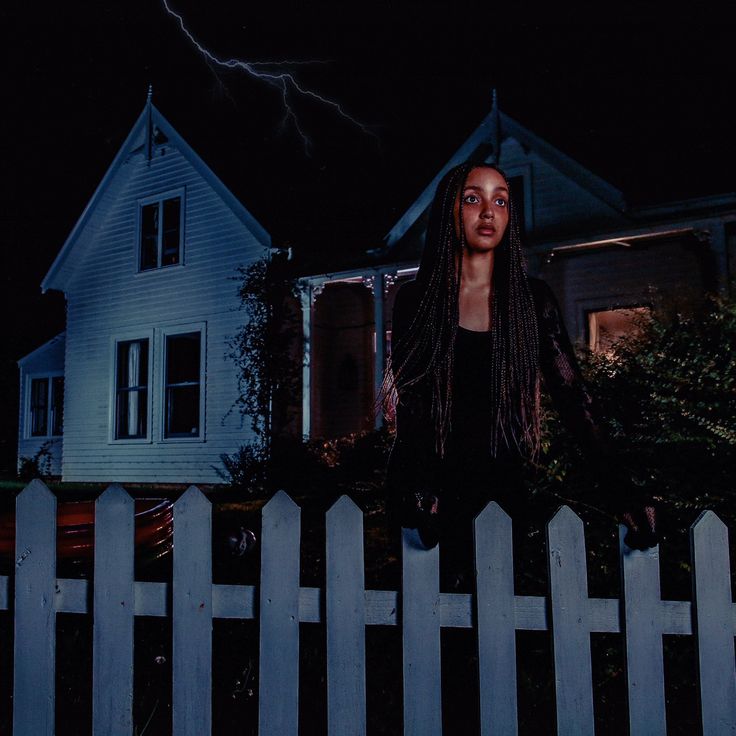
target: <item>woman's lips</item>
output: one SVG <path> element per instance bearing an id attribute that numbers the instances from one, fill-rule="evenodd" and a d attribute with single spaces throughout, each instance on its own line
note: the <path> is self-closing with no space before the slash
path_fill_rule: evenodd
<path id="1" fill-rule="evenodd" d="M 495 227 L 481 227 L 483 228 L 478 228 L 477 231 L 480 235 L 486 236 L 490 236 L 495 235 L 496 231 Z"/>

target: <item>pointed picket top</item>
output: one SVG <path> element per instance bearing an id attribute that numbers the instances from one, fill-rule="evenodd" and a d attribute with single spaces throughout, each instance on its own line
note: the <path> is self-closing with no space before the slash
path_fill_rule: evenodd
<path id="1" fill-rule="evenodd" d="M 25 504 L 32 503 L 46 504 L 52 501 L 56 502 L 56 497 L 48 488 L 45 483 L 38 479 L 34 479 L 24 488 L 18 496 L 16 502 Z"/>
<path id="2" fill-rule="evenodd" d="M 186 508 L 208 507 L 212 504 L 207 497 L 202 493 L 196 485 L 191 485 L 175 502 L 174 507 L 182 510 Z"/>
<path id="3" fill-rule="evenodd" d="M 111 484 L 96 500 L 96 504 L 104 503 L 109 504 L 119 503 L 120 505 L 134 504 L 134 500 L 120 484 Z"/>
<path id="4" fill-rule="evenodd" d="M 327 512 L 326 516 L 328 520 L 334 518 L 356 519 L 358 518 L 362 519 L 363 514 L 362 510 L 358 507 L 350 497 L 346 495 L 342 495 L 330 508 Z"/>
<path id="5" fill-rule="evenodd" d="M 299 516 L 300 512 L 300 508 L 284 490 L 279 490 L 274 495 L 264 506 L 262 510 L 262 518 L 267 518 L 279 516 L 290 519 Z"/>
<path id="6" fill-rule="evenodd" d="M 727 527 L 714 511 L 710 510 L 704 510 L 698 517 L 691 527 L 691 532 L 696 539 L 704 535 L 719 534 L 727 534 Z"/>
<path id="7" fill-rule="evenodd" d="M 571 527 L 578 526 L 583 527 L 583 523 L 579 516 L 567 505 L 562 505 L 550 520 L 548 524 L 549 527 L 559 528 L 566 525 Z"/>
<path id="8" fill-rule="evenodd" d="M 511 518 L 497 502 L 493 501 L 486 505 L 482 511 L 477 515 L 474 521 L 475 526 L 488 524 L 492 527 L 506 528 L 512 524 Z"/>

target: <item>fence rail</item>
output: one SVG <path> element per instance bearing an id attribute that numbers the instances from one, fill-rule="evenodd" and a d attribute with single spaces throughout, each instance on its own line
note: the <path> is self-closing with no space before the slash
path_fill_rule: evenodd
<path id="1" fill-rule="evenodd" d="M 420 550 L 411 531 L 402 537 L 402 591 L 364 590 L 363 513 L 345 496 L 326 513 L 326 589 L 299 586 L 300 509 L 283 491 L 263 508 L 260 586 L 212 584 L 210 502 L 193 486 L 174 505 L 173 583 L 134 581 L 134 504 L 122 487 L 113 485 L 96 502 L 94 585 L 88 580 L 56 579 L 56 498 L 41 482 L 35 480 L 17 497 L 15 578 L 0 577 L 0 609 L 14 610 L 13 735 L 42 736 L 54 734 L 55 644 L 56 612 L 93 615 L 93 733 L 97 736 L 132 735 L 134 616 L 171 616 L 173 628 L 173 733 L 177 736 L 205 736 L 212 731 L 212 627 L 214 618 L 259 619 L 259 732 L 264 736 L 296 736 L 298 731 L 300 623 L 326 623 L 328 735 L 366 734 L 365 626 L 401 626 L 403 646 L 404 735 L 431 736 L 442 733 L 440 635 L 442 627 L 477 628 L 482 736 L 517 733 L 516 630 L 551 631 L 558 735 L 594 734 L 590 633 L 621 633 L 625 641 L 630 735 L 666 734 L 662 634 L 694 635 L 697 649 L 702 732 L 707 736 L 736 735 L 736 676 L 734 662 L 736 607 L 732 601 L 727 528 L 712 511 L 702 513 L 692 528 L 693 602 L 660 600 L 658 550 L 630 551 L 621 540 L 622 600 L 588 597 L 583 522 L 565 506 L 548 523 L 549 597 L 521 596 L 514 594 L 511 520 L 494 502 L 474 520 L 477 595 L 439 592 L 439 550 Z"/>

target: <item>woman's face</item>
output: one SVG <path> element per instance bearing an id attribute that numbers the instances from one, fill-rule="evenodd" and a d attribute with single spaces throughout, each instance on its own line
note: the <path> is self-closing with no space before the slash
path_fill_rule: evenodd
<path id="1" fill-rule="evenodd" d="M 509 219 L 509 192 L 504 177 L 494 169 L 486 167 L 477 167 L 470 171 L 462 191 L 458 193 L 454 208 L 454 215 L 456 234 L 460 237 L 460 205 L 462 200 L 462 226 L 465 237 L 465 247 L 468 251 L 481 253 L 491 251 L 499 245 L 507 228 Z"/>

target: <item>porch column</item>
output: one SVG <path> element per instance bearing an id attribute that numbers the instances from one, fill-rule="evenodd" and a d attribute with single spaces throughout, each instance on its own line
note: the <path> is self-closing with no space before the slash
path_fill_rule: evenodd
<path id="1" fill-rule="evenodd" d="M 721 220 L 709 223 L 710 243 L 709 243 L 715 267 L 715 273 L 716 285 L 719 293 L 726 294 L 729 287 L 729 258 L 725 224 Z"/>
<path id="2" fill-rule="evenodd" d="M 373 284 L 374 308 L 375 347 L 374 362 L 374 404 L 378 398 L 382 386 L 385 367 L 385 335 L 384 312 L 384 273 L 377 273 L 374 278 Z M 375 413 L 374 428 L 379 430 L 383 425 L 383 412 L 379 410 Z"/>
<path id="3" fill-rule="evenodd" d="M 302 313 L 303 347 L 302 386 L 302 435 L 304 439 L 308 439 L 311 431 L 311 361 L 312 317 L 313 285 L 307 281 L 302 281 L 299 289 Z"/>

